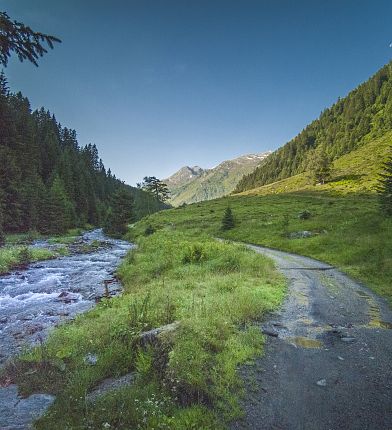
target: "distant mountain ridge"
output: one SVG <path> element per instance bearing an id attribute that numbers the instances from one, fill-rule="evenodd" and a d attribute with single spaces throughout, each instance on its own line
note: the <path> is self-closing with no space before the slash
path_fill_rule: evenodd
<path id="1" fill-rule="evenodd" d="M 231 160 L 224 161 L 214 168 L 208 169 L 204 169 L 198 166 L 185 166 L 183 167 L 164 181 L 168 186 L 171 193 L 171 197 L 169 203 L 176 206 L 186 203 L 192 203 L 221 197 L 233 191 L 240 180 L 243 176 L 253 171 L 272 151 L 268 151 L 260 154 L 247 154 Z"/>
<path id="2" fill-rule="evenodd" d="M 168 178 L 165 181 L 169 187 L 173 187 L 185 185 L 201 175 L 205 170 L 198 166 L 188 167 L 190 166 L 184 166 L 178 171 L 174 174 Z"/>

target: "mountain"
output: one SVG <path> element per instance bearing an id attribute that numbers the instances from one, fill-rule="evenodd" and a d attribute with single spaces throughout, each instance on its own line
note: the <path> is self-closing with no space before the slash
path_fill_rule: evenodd
<path id="1" fill-rule="evenodd" d="M 242 176 L 253 171 L 271 152 L 267 152 L 259 154 L 250 154 L 238 157 L 232 160 L 227 160 L 221 163 L 217 167 L 210 169 L 203 169 L 197 166 L 192 167 L 186 166 L 182 168 L 164 181 L 168 186 L 171 193 L 170 203 L 175 206 L 181 205 L 183 203 L 192 203 L 221 197 L 233 191 Z"/>
<path id="2" fill-rule="evenodd" d="M 175 189 L 176 187 L 180 187 L 187 184 L 192 181 L 196 178 L 202 175 L 202 173 L 206 171 L 198 166 L 188 167 L 190 166 L 185 166 L 178 171 L 174 174 L 165 180 L 165 182 L 169 187 L 171 189 Z"/>
<path id="3" fill-rule="evenodd" d="M 237 186 L 235 192 L 242 192 L 294 176 L 306 171 L 309 158 L 313 151 L 319 147 L 324 150 L 331 160 L 336 160 L 340 157 L 353 151 L 373 140 L 381 137 L 392 129 L 392 62 L 383 67 L 367 81 L 352 91 L 344 98 L 339 100 L 328 109 L 324 110 L 318 119 L 312 122 L 293 139 L 272 154 L 264 163 L 249 174 L 243 177 Z"/>

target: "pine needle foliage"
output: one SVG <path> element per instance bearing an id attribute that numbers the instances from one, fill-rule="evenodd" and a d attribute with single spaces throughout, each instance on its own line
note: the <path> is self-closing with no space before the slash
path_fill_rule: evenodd
<path id="1" fill-rule="evenodd" d="M 230 207 L 227 207 L 225 210 L 222 220 L 222 224 L 221 229 L 224 230 L 229 230 L 235 227 L 235 222 L 233 213 Z"/>
<path id="2" fill-rule="evenodd" d="M 15 53 L 18 57 L 20 61 L 28 60 L 36 66 L 38 66 L 38 59 L 48 52 L 47 48 L 54 49 L 54 43 L 61 43 L 61 40 L 56 37 L 39 32 L 35 32 L 28 26 L 20 22 L 11 19 L 6 12 L 0 12 L 0 64 L 6 67 L 10 58 L 12 53 Z"/>
<path id="3" fill-rule="evenodd" d="M 383 171 L 380 176 L 379 186 L 377 190 L 378 192 L 380 204 L 381 208 L 385 215 L 392 217 L 392 147 L 391 145 L 389 159 L 385 162 Z"/>

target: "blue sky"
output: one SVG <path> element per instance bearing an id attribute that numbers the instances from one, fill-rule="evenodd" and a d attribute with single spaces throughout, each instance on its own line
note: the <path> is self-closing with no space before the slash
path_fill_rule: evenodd
<path id="1" fill-rule="evenodd" d="M 106 165 L 120 178 L 132 185 L 148 174 L 165 178 L 184 165 L 213 166 L 223 160 L 247 153 L 276 149 L 294 136 L 326 107 L 368 78 L 391 58 L 392 31 L 390 24 L 392 1 L 327 0 L 147 0 L 133 1 L 69 0 L 65 1 L 31 0 L 0 0 L 1 9 L 37 30 L 58 36 L 64 41 L 41 60 L 39 68 L 13 59 L 6 71 L 12 91 L 20 90 L 30 99 L 33 108 L 43 106 L 52 111 L 63 125 L 76 129 L 80 144 L 95 143 Z"/>

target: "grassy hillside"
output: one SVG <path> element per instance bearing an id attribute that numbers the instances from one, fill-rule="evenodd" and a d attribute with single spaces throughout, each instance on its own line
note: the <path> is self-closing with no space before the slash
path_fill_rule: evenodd
<path id="1" fill-rule="evenodd" d="M 357 192 L 374 192 L 376 188 L 379 175 L 382 169 L 383 164 L 391 150 L 392 144 L 392 131 L 379 138 L 374 139 L 355 150 L 335 160 L 332 165 L 331 178 L 323 185 L 319 184 L 315 185 L 306 172 L 266 185 L 242 192 L 241 195 L 263 195 L 301 191 L 307 190 L 312 191 L 331 191 L 342 194 Z"/>
<path id="2" fill-rule="evenodd" d="M 179 208 L 158 213 L 143 220 L 134 227 L 134 233 L 140 233 L 150 224 L 157 229 L 164 228 L 169 225 L 175 230 L 184 231 L 191 231 L 193 235 L 204 234 L 273 247 L 317 258 L 335 265 L 355 278 L 364 282 L 375 291 L 392 301 L 392 289 L 390 280 L 392 276 L 392 219 L 386 219 L 379 211 L 377 197 L 371 194 L 349 194 L 341 195 L 335 192 L 319 191 L 302 191 L 302 192 L 273 195 L 234 196 L 191 205 L 185 208 Z M 229 204 L 236 219 L 236 228 L 227 232 L 220 231 L 221 221 L 224 210 Z M 310 218 L 304 220 L 299 217 L 303 211 L 310 211 Z M 311 237 L 301 237 L 303 231 L 310 231 Z"/>
<path id="3" fill-rule="evenodd" d="M 241 192 L 284 179 L 306 171 L 308 160 L 315 148 L 323 148 L 331 159 L 335 159 L 354 150 L 392 130 L 392 66 L 390 62 L 368 80 L 349 93 L 347 97 L 340 99 L 332 106 L 322 112 L 319 118 L 311 123 L 293 139 L 273 153 L 262 166 L 258 167 L 255 171 L 243 178 L 238 185 L 236 191 Z"/>

